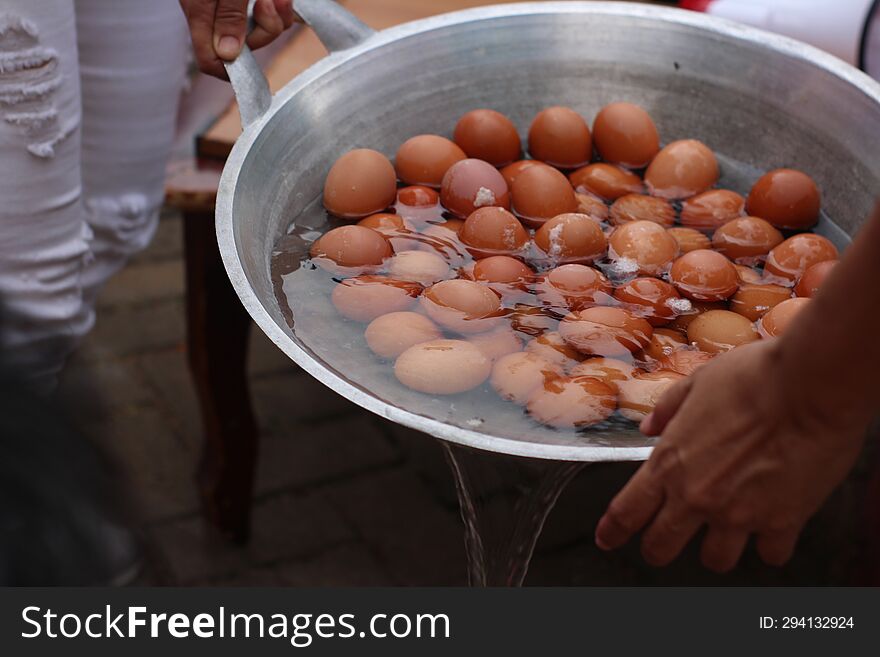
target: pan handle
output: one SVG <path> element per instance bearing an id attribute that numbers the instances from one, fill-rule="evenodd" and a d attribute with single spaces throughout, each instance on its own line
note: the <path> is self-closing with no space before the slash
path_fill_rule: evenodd
<path id="1" fill-rule="evenodd" d="M 315 31 L 317 36 L 331 53 L 351 48 L 360 44 L 375 34 L 373 30 L 333 0 L 294 0 L 295 10 L 301 19 Z M 272 95 L 266 78 L 252 51 L 245 45 L 236 61 L 226 63 L 225 67 L 233 88 L 239 106 L 243 129 L 251 124 L 260 119 L 268 110 L 272 101 Z M 253 11 L 256 0 L 248 0 L 249 32 L 253 27 Z"/>

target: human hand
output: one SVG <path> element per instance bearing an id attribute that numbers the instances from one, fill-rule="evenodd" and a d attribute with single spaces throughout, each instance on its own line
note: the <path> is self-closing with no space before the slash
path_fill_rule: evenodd
<path id="1" fill-rule="evenodd" d="M 248 0 L 179 0 L 189 25 L 196 59 L 202 72 L 222 78 L 227 78 L 223 63 L 234 60 L 240 53 L 244 43 L 254 50 L 269 44 L 297 20 L 292 0 L 257 0 L 254 9 L 255 29 L 247 35 L 247 14 Z"/>
<path id="2" fill-rule="evenodd" d="M 643 527 L 642 554 L 651 565 L 668 565 L 705 524 L 709 527 L 700 551 L 703 564 L 712 570 L 725 573 L 736 565 L 750 536 L 754 533 L 760 557 L 770 565 L 782 565 L 790 558 L 803 526 L 854 465 L 867 431 L 863 418 L 822 410 L 821 396 L 824 388 L 837 382 L 805 380 L 784 369 L 778 340 L 762 340 L 734 350 L 716 358 L 668 392 L 640 427 L 645 435 L 662 436 L 652 455 L 613 501 L 595 531 L 597 545 L 604 550 L 620 547 Z"/>

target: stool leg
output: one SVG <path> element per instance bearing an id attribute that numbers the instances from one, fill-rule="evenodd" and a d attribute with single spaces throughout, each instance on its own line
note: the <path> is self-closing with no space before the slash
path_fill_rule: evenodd
<path id="1" fill-rule="evenodd" d="M 191 212 L 184 215 L 184 234 L 187 292 L 187 342 L 189 365 L 200 402 L 204 440 L 203 453 L 197 479 L 206 520 L 229 539 L 243 544 L 248 538 L 251 502 L 259 437 L 250 398 L 246 372 L 247 344 L 251 321 L 235 293 L 223 267 L 216 240 L 213 213 Z"/>

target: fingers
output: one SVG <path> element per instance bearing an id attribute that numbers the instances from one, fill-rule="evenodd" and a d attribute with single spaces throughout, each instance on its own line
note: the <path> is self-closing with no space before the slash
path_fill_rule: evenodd
<path id="1" fill-rule="evenodd" d="M 652 412 L 641 422 L 640 431 L 646 436 L 657 436 L 663 433 L 667 425 L 675 415 L 687 397 L 691 389 L 693 381 L 691 376 L 676 384 L 663 395 Z"/>
<path id="2" fill-rule="evenodd" d="M 289 0 L 274 0 L 275 7 L 284 24 L 285 29 L 291 27 L 296 22 L 300 22 L 301 20 L 294 10 L 293 7 L 294 3 Z"/>
<path id="3" fill-rule="evenodd" d="M 781 566 L 789 561 L 793 553 L 800 534 L 800 528 L 784 532 L 759 534 L 756 543 L 757 550 L 762 560 L 769 565 L 774 566 Z"/>
<path id="4" fill-rule="evenodd" d="M 262 48 L 276 39 L 285 30 L 285 24 L 278 11 L 275 0 L 257 0 L 254 9 L 255 29 L 247 36 L 247 45 L 253 49 Z"/>
<path id="5" fill-rule="evenodd" d="M 614 499 L 597 525 L 595 540 L 597 546 L 603 550 L 610 550 L 622 546 L 656 514 L 663 501 L 663 492 L 647 465 L 643 465 L 618 495 Z"/>
<path id="6" fill-rule="evenodd" d="M 701 551 L 701 561 L 705 567 L 717 573 L 726 573 L 733 569 L 739 561 L 747 543 L 749 535 L 745 530 L 716 526 L 711 526 L 702 544 Z"/>
<path id="7" fill-rule="evenodd" d="M 214 19 L 213 42 L 215 53 L 222 61 L 233 61 L 240 54 L 247 32 L 247 12 L 248 0 L 216 0 L 216 7 Z"/>
<path id="8" fill-rule="evenodd" d="M 673 561 L 696 533 L 703 522 L 702 518 L 686 508 L 672 500 L 668 500 L 644 534 L 642 538 L 641 550 L 644 559 L 650 564 L 656 566 L 665 566 Z"/>
<path id="9" fill-rule="evenodd" d="M 213 41 L 216 0 L 181 0 L 181 4 L 189 24 L 193 46 L 193 52 L 200 69 L 207 74 L 225 78 L 225 71 L 222 62 L 216 54 Z"/>

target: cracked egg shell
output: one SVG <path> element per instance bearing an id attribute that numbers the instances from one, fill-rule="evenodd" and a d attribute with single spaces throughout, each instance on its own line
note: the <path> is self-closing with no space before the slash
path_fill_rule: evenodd
<path id="1" fill-rule="evenodd" d="M 508 255 L 520 252 L 529 244 L 530 238 L 528 233 L 519 221 L 511 212 L 499 207 L 485 207 L 477 210 L 468 216 L 459 232 L 459 237 L 462 243 L 469 247 L 468 252 L 475 258 L 484 258 L 493 255 Z"/>
<path id="2" fill-rule="evenodd" d="M 642 275 L 653 276 L 658 275 L 666 271 L 678 253 L 678 244 L 662 225 L 649 221 L 634 221 L 615 228 L 609 240 L 609 258 L 625 273 L 638 273 Z"/>
<path id="3" fill-rule="evenodd" d="M 720 174 L 718 164 L 714 154 L 706 145 L 699 141 L 690 139 L 673 142 L 661 150 L 652 161 L 645 174 L 645 181 L 650 193 L 655 196 L 672 200 L 689 198 L 706 191 L 716 184 Z"/>
<path id="4" fill-rule="evenodd" d="M 690 348 L 686 349 L 679 349 L 661 358 L 658 363 L 661 370 L 672 371 L 685 376 L 691 376 L 701 367 L 711 361 L 715 356 L 715 354 Z"/>
<path id="5" fill-rule="evenodd" d="M 490 380 L 492 386 L 503 399 L 519 404 L 525 405 L 534 391 L 542 387 L 550 380 L 564 376 L 563 368 L 556 364 L 548 361 L 537 354 L 525 352 L 519 352 L 504 356 L 495 363 Z"/>
<path id="6" fill-rule="evenodd" d="M 534 239 L 536 245 L 553 263 L 589 263 L 606 256 L 608 242 L 599 224 L 586 214 L 570 213 L 556 216 L 545 223 L 536 231 Z"/>
<path id="7" fill-rule="evenodd" d="M 462 393 L 473 389 L 484 383 L 491 373 L 492 367 L 491 360 L 484 355 L 477 346 L 462 340 L 441 339 L 422 343 L 409 348 L 400 355 L 395 363 L 394 372 L 398 381 L 411 389 L 428 394 L 439 395 L 450 395 Z"/>
<path id="8" fill-rule="evenodd" d="M 365 275 L 343 280 L 334 287 L 331 297 L 333 304 L 342 315 L 351 320 L 362 322 L 370 322 L 382 315 L 406 310 L 412 306 L 423 290 L 421 284 L 404 281 L 400 281 L 384 276 Z"/>
<path id="9" fill-rule="evenodd" d="M 577 212 L 581 214 L 585 214 L 598 223 L 602 223 L 608 220 L 609 214 L 609 208 L 603 201 L 589 194 L 576 193 L 576 197 L 578 205 Z"/>
<path id="10" fill-rule="evenodd" d="M 701 249 L 711 249 L 711 242 L 709 237 L 702 232 L 692 228 L 677 226 L 675 227 L 667 228 L 667 232 L 675 239 L 679 246 L 679 253 L 682 254 Z"/>
<path id="11" fill-rule="evenodd" d="M 357 219 L 383 211 L 394 203 L 397 190 L 397 178 L 390 161 L 382 153 L 369 149 L 356 149 L 345 154 L 334 163 L 329 172 L 325 181 L 323 196 L 324 207 L 333 215 L 347 219 Z"/>
<path id="12" fill-rule="evenodd" d="M 546 360 L 566 369 L 573 367 L 583 360 L 583 356 L 576 350 L 566 343 L 558 331 L 549 331 L 531 340 L 526 346 L 526 352 L 538 355 Z"/>
<path id="13" fill-rule="evenodd" d="M 614 297 L 623 304 L 625 308 L 637 316 L 645 319 L 653 326 L 662 326 L 669 323 L 680 314 L 676 309 L 676 302 L 682 298 L 672 285 L 659 279 L 650 277 L 640 277 L 626 283 L 615 290 Z"/>
<path id="14" fill-rule="evenodd" d="M 670 271 L 670 280 L 680 293 L 693 300 L 710 302 L 726 300 L 738 290 L 739 282 L 736 269 L 731 261 L 721 254 L 710 250 L 697 250 L 686 254 L 675 260 Z"/>
<path id="15" fill-rule="evenodd" d="M 554 378 L 533 392 L 527 403 L 527 411 L 537 421 L 548 426 L 561 429 L 582 429 L 603 422 L 613 414 L 617 405 L 616 395 L 613 389 L 599 379 L 589 377 Z"/>
<path id="16" fill-rule="evenodd" d="M 488 287 L 472 281 L 457 279 L 437 283 L 426 290 L 421 302 L 429 317 L 438 324 L 450 330 L 465 334 L 479 333 L 493 329 L 498 325 L 501 307 L 501 303 L 497 294 Z"/>
<path id="17" fill-rule="evenodd" d="M 395 161 L 396 173 L 400 180 L 409 185 L 421 185 L 434 188 L 439 188 L 445 175 L 454 164 L 467 158 L 466 154 L 453 141 L 437 135 L 424 134 L 413 137 L 402 144 L 396 154 Z"/>
<path id="18" fill-rule="evenodd" d="M 510 193 L 506 182 L 498 170 L 490 164 L 481 160 L 466 159 L 452 165 L 443 178 L 441 189 L 441 203 L 450 212 L 459 218 L 467 218 L 479 208 L 493 206 L 510 210 Z"/>
<path id="19" fill-rule="evenodd" d="M 765 273 L 778 278 L 780 282 L 794 283 L 812 266 L 821 262 L 839 259 L 839 251 L 830 240 L 817 234 L 803 233 L 794 236 L 784 241 L 770 252 L 765 263 Z"/>
<path id="20" fill-rule="evenodd" d="M 652 326 L 645 320 L 637 317 L 627 310 L 610 307 L 594 307 L 572 313 L 560 322 L 559 333 L 568 344 L 583 354 L 610 357 L 628 356 L 642 349 L 648 345 L 653 332 Z"/>
<path id="21" fill-rule="evenodd" d="M 535 285 L 538 300 L 545 306 L 561 310 L 578 310 L 592 305 L 609 303 L 613 289 L 607 278 L 598 269 L 580 264 L 566 264 L 555 268 L 539 278 Z"/>
<path id="22" fill-rule="evenodd" d="M 688 345 L 686 334 L 676 329 L 662 328 L 655 328 L 650 342 L 643 350 L 644 354 L 648 359 L 659 360 Z"/>

